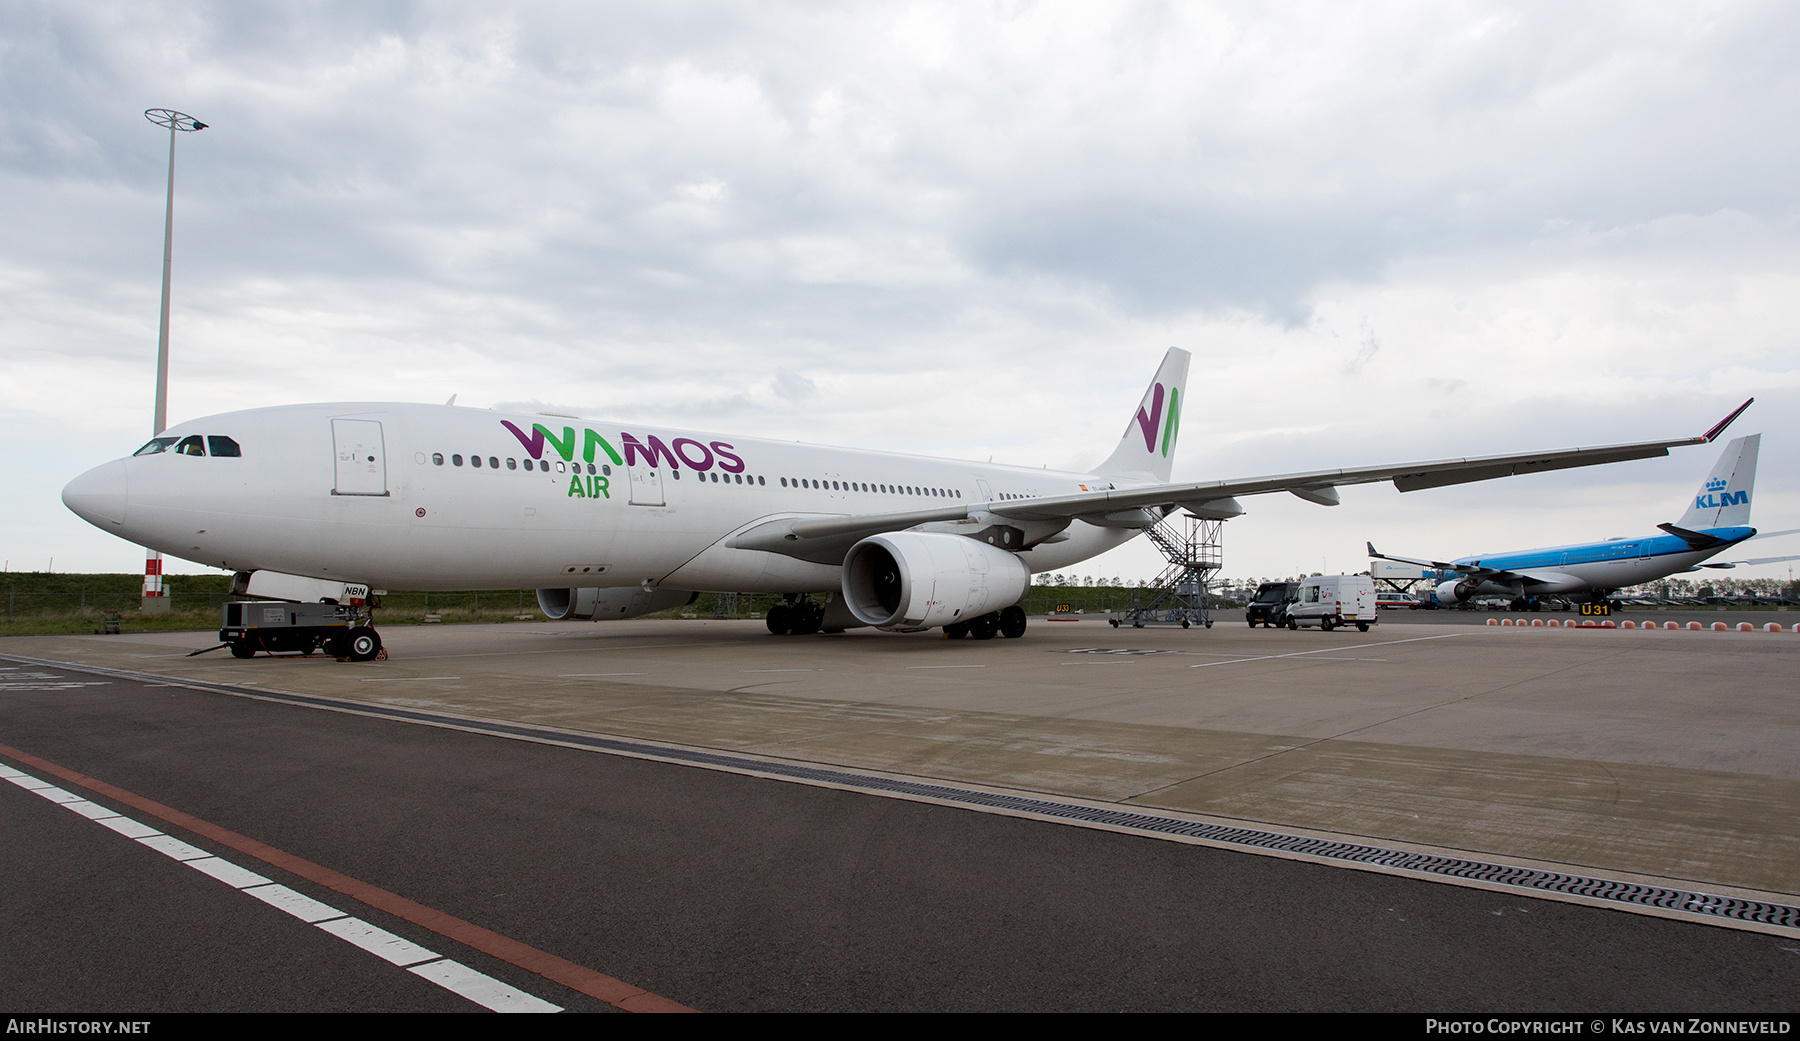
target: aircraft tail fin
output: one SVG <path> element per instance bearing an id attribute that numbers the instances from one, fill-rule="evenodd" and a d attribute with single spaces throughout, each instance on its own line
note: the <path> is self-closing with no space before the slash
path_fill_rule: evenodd
<path id="1" fill-rule="evenodd" d="M 1190 355 L 1185 350 L 1170 348 L 1145 393 L 1137 411 L 1129 422 L 1115 450 L 1094 472 L 1105 475 L 1148 479 L 1164 483 L 1170 480 Z"/>
<path id="2" fill-rule="evenodd" d="M 1710 475 L 1691 501 L 1686 511 L 1675 526 L 1690 531 L 1703 531 L 1710 528 L 1748 526 L 1761 434 L 1753 434 L 1730 441 Z"/>

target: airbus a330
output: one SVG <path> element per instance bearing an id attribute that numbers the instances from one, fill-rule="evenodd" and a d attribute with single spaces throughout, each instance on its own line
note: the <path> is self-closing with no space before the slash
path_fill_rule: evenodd
<path id="1" fill-rule="evenodd" d="M 1239 497 L 1284 491 L 1325 506 L 1338 502 L 1337 486 L 1389 481 L 1404 492 L 1513 475 L 1666 455 L 1672 447 L 1710 442 L 1738 412 L 1699 436 L 1609 446 L 1208 481 L 1170 482 L 1190 355 L 1170 349 L 1110 455 L 1089 470 L 1065 472 L 552 416 L 403 403 L 311 404 L 234 412 L 178 423 L 129 456 L 96 467 L 66 485 L 67 507 L 101 529 L 167 554 L 249 575 L 264 572 L 412 590 L 537 588 L 539 605 L 551 618 L 622 619 L 687 603 L 701 590 L 784 594 L 768 621 L 772 632 L 801 633 L 865 626 L 902 632 L 942 627 L 954 636 L 1022 636 L 1026 618 L 1018 605 L 1033 573 L 1064 569 L 1125 543 L 1178 507 L 1212 519 L 1240 515 Z"/>

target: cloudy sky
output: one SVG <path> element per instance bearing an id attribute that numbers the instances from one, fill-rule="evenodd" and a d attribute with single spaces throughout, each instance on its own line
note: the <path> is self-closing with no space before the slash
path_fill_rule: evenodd
<path id="1" fill-rule="evenodd" d="M 1086 467 L 1108 454 L 1166 347 L 1194 352 L 1177 480 L 1689 435 L 1755 395 L 1734 433 L 1765 433 L 1755 523 L 1800 528 L 1800 446 L 1799 7 L 1783 3 L 1250 5 L 1193 3 L 557 4 L 73 4 L 0 1 L 0 434 L 8 448 L 0 549 L 11 569 L 139 571 L 142 552 L 89 528 L 60 506 L 61 484 L 149 436 L 168 137 L 141 110 L 176 107 L 212 125 L 178 142 L 171 421 L 245 407 L 319 400 L 395 400 L 522 408 L 1023 464 Z M 1444 556 L 1640 533 L 1676 516 L 1717 455 L 1699 447 L 1661 460 L 1404 495 L 1385 485 L 1346 489 L 1341 508 L 1263 496 L 1226 529 L 1227 576 L 1363 569 L 1365 539 L 1393 552 Z M 1092 574 L 1149 577 L 1159 558 L 1135 543 L 1090 565 Z"/>

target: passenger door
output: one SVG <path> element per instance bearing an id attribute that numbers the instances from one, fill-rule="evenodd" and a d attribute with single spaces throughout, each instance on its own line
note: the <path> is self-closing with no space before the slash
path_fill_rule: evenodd
<path id="1" fill-rule="evenodd" d="M 343 496 L 388 496 L 385 476 L 385 453 L 381 423 L 377 421 L 352 419 L 332 419 L 335 463 L 335 481 L 332 494 Z"/>

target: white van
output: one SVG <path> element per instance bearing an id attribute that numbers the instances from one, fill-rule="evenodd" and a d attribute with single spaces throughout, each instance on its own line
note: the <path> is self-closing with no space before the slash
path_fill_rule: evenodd
<path id="1" fill-rule="evenodd" d="M 1298 601 L 1290 604 L 1287 613 L 1288 628 L 1296 629 L 1303 625 L 1317 625 L 1327 632 L 1341 625 L 1354 625 L 1365 633 L 1377 620 L 1377 598 L 1372 579 L 1366 574 L 1345 574 L 1305 578 L 1299 582 Z"/>

